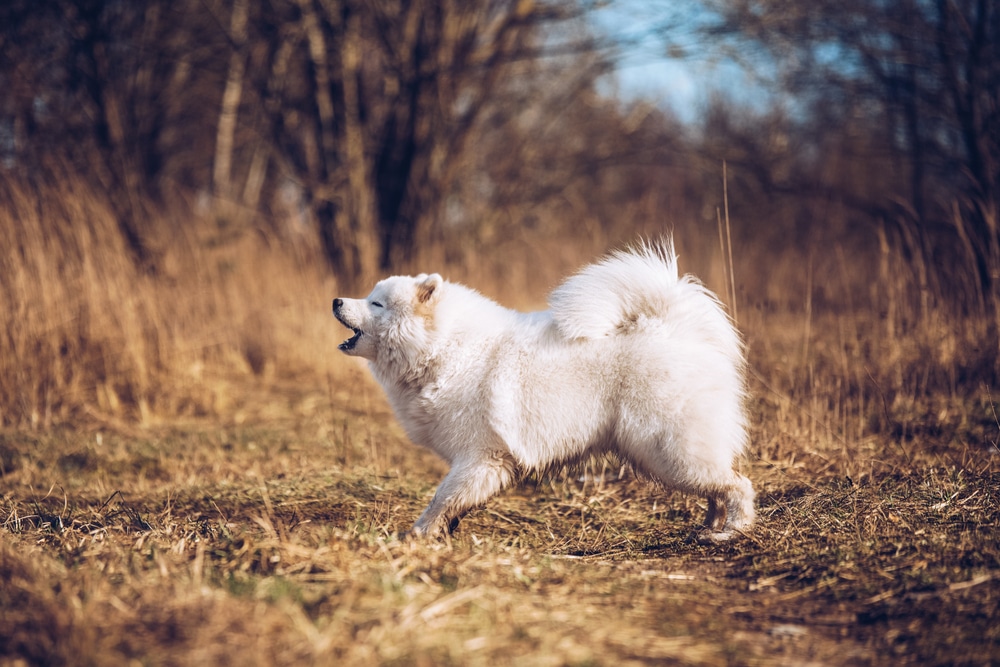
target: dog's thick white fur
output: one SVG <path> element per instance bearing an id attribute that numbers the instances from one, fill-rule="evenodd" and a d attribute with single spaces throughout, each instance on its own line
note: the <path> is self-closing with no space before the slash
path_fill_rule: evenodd
<path id="1" fill-rule="evenodd" d="M 523 474 L 610 451 L 667 488 L 681 489 L 708 498 L 708 514 L 702 540 L 721 541 L 749 528 L 755 518 L 753 485 L 733 467 L 747 444 L 743 345 L 717 298 L 691 276 L 679 277 L 672 242 L 666 240 L 613 254 L 585 268 L 551 292 L 548 311 L 525 314 L 506 309 L 469 288 L 443 280 L 439 274 L 388 277 L 377 284 L 366 299 L 334 299 L 333 314 L 355 334 L 339 346 L 346 354 L 366 358 L 411 440 L 441 455 L 452 467 L 410 532 L 417 535 L 448 528 L 466 511 L 488 500 Z"/>

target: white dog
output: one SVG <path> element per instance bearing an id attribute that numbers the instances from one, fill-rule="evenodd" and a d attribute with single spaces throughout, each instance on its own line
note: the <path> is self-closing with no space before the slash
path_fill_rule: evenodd
<path id="1" fill-rule="evenodd" d="M 754 492 L 750 481 L 733 469 L 746 444 L 744 361 L 741 339 L 715 296 L 690 276 L 679 277 L 671 241 L 658 244 L 615 253 L 585 268 L 551 293 L 548 311 L 524 314 L 507 309 L 464 286 L 444 281 L 439 274 L 389 277 L 379 282 L 366 299 L 334 299 L 333 314 L 355 333 L 338 347 L 348 355 L 365 357 L 411 440 L 441 455 L 452 466 L 429 505 L 410 530 L 415 536 L 451 527 L 464 512 L 488 500 L 523 474 L 610 451 L 664 486 L 707 497 L 708 512 L 703 540 L 721 541 L 749 528 L 754 520 Z"/>

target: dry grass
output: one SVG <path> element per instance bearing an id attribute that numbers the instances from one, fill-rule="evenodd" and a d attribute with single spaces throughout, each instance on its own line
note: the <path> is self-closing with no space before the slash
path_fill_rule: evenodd
<path id="1" fill-rule="evenodd" d="M 293 408 L 322 401 L 323 409 L 258 426 L 174 430 L 135 436 L 89 431 L 5 435 L 2 508 L 0 653 L 43 664 L 120 664 L 136 659 L 148 664 L 638 664 L 672 660 L 690 664 L 946 662 L 988 663 L 997 660 L 1000 554 L 996 539 L 999 515 L 997 458 L 970 446 L 909 461 L 871 441 L 852 454 L 874 470 L 851 479 L 834 470 L 844 464 L 838 449 L 799 448 L 760 427 L 756 435 L 773 450 L 749 466 L 760 491 L 760 523 L 751 536 L 729 546 L 703 547 L 687 539 L 703 511 L 691 497 L 662 493 L 601 464 L 516 489 L 466 518 L 449 542 L 404 543 L 392 537 L 415 518 L 443 470 L 438 460 L 406 443 L 371 386 L 360 379 L 354 395 L 369 406 L 355 413 L 347 401 L 305 396 Z"/>
<path id="2" fill-rule="evenodd" d="M 990 664 L 1000 661 L 1000 433 L 988 317 L 924 306 L 906 291 L 908 267 L 892 253 L 872 261 L 834 252 L 822 262 L 737 246 L 736 288 L 753 366 L 753 449 L 746 466 L 759 491 L 760 522 L 749 536 L 726 546 L 702 546 L 688 538 L 705 511 L 696 499 L 651 488 L 607 460 L 528 483 L 469 515 L 449 540 L 407 543 L 393 537 L 416 518 L 445 470 L 439 460 L 407 443 L 365 370 L 333 352 L 343 333 L 326 314 L 334 286 L 303 256 L 287 252 L 250 229 L 220 242 L 220 224 L 163 236 L 156 274 L 133 269 L 104 208 L 80 192 L 23 200 L 0 221 L 5 354 L 0 361 L 0 664 L 240 664 L 592 665 L 603 664 Z M 515 306 L 536 303 L 559 276 L 594 251 L 559 239 L 507 253 L 507 272 L 485 261 L 454 266 L 451 273 Z M 682 262 L 724 293 L 724 266 L 696 234 L 681 239 Z M 549 273 L 530 281 L 543 256 Z M 51 217 L 61 217 L 59 240 L 52 237 Z M 770 256 L 767 274 L 752 270 Z"/>
<path id="3" fill-rule="evenodd" d="M 148 270 L 137 269 L 108 204 L 68 178 L 57 187 L 0 187 L 0 309 L 7 321 L 0 334 L 0 426 L 47 428 L 59 423 L 89 421 L 153 425 L 163 417 L 221 415 L 240 418 L 241 385 L 250 377 L 273 379 L 277 367 L 285 377 L 305 369 L 322 376 L 330 368 L 316 351 L 328 330 L 327 309 L 334 284 L 308 250 L 297 247 L 279 249 L 277 240 L 252 224 L 208 216 L 192 219 L 176 213 L 152 217 L 146 232 L 152 258 Z"/>

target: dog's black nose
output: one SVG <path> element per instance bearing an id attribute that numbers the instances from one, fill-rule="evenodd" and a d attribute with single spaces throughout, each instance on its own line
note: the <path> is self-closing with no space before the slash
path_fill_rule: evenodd
<path id="1" fill-rule="evenodd" d="M 343 304 L 343 300 L 339 298 L 337 298 L 333 300 L 332 307 L 334 312 L 336 312 Z"/>

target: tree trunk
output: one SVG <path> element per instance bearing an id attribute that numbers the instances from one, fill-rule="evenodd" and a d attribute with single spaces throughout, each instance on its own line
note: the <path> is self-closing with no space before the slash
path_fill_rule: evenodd
<path id="1" fill-rule="evenodd" d="M 233 46 L 218 120 L 212 187 L 216 199 L 231 200 L 232 186 L 231 168 L 239 106 L 242 94 L 245 68 L 245 55 L 244 48 L 247 36 L 248 8 L 248 0 L 234 0 L 231 18 L 230 35 Z"/>
<path id="2" fill-rule="evenodd" d="M 377 223 L 370 161 L 366 157 L 364 141 L 364 129 L 361 117 L 361 97 L 359 89 L 361 39 L 359 21 L 355 12 L 348 11 L 344 23 L 341 59 L 343 66 L 344 128 L 344 149 L 348 180 L 348 218 L 346 222 L 351 231 L 356 258 L 355 275 L 364 283 L 375 278 L 378 258 Z"/>

